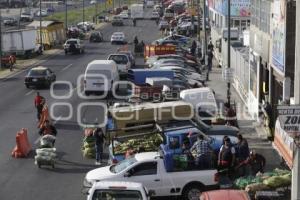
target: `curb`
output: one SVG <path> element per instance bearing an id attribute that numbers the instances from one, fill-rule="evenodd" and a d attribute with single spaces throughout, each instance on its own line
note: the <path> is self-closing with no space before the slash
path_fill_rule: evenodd
<path id="1" fill-rule="evenodd" d="M 59 51 L 63 51 L 60 49 L 56 49 L 56 51 L 50 54 L 44 55 L 46 54 L 36 57 L 40 59 L 40 60 L 33 61 L 33 63 L 30 63 L 26 64 L 22 67 L 18 68 L 15 68 L 13 72 L 7 74 L 2 77 L 0 72 L 0 80 L 7 79 L 14 76 L 16 74 L 28 68 L 33 65 L 38 65 L 40 63 L 44 62 L 45 59 L 48 59 L 57 55 Z M 97 24 L 94 31 L 97 30 L 99 30 L 109 24 L 107 23 L 99 23 L 101 24 Z M 30 62 L 30 60 L 32 60 L 36 59 L 35 57 L 34 59 L 29 59 L 28 62 Z M 55 49 L 50 49 L 53 50 Z M 8 68 L 7 70 L 9 70 Z M 45 57 L 42 57 L 43 56 Z"/>

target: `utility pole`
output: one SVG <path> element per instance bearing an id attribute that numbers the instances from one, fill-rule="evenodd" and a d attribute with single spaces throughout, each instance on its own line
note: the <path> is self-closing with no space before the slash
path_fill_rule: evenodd
<path id="1" fill-rule="evenodd" d="M 68 9 L 67 6 L 68 8 L 67 1 L 68 0 L 65 0 L 65 29 L 67 32 L 68 28 L 68 16 L 67 11 L 68 13 Z"/>
<path id="2" fill-rule="evenodd" d="M 200 13 L 200 9 L 201 11 L 200 6 L 200 0 L 197 0 L 197 22 L 198 20 L 197 24 L 198 22 L 197 28 L 198 42 L 200 43 L 201 42 L 200 31 L 200 17 L 201 19 Z"/>
<path id="3" fill-rule="evenodd" d="M 226 47 L 228 47 L 227 52 L 227 68 L 229 72 L 231 65 L 230 67 L 231 59 L 230 47 L 231 39 L 231 0 L 228 0 L 228 6 L 227 4 L 228 9 L 227 18 L 228 22 L 227 20 L 228 26 L 227 24 L 228 29 L 228 33 L 227 42 L 228 46 Z M 230 80 L 228 80 L 227 87 L 227 102 L 230 107 L 231 99 L 231 85 Z"/>
<path id="4" fill-rule="evenodd" d="M 300 105 L 300 75 L 299 77 L 300 69 L 300 44 L 299 46 L 300 38 L 300 21 L 296 20 L 296 25 L 295 54 L 295 64 L 294 93 L 295 103 L 296 105 Z M 294 156 L 293 160 L 292 177 L 291 200 L 299 200 L 300 198 L 300 187 L 299 189 L 300 183 L 300 147 L 295 145 Z M 296 1 L 296 19 L 298 19 L 298 17 L 300 17 L 300 0 Z"/>
<path id="5" fill-rule="evenodd" d="M 40 27 L 40 46 L 43 50 L 43 46 L 42 33 L 42 11 L 41 13 L 42 9 L 42 0 L 40 0 L 39 13 Z"/>
<path id="6" fill-rule="evenodd" d="M 2 17 L 1 8 L 0 11 L 0 68 L 2 68 Z"/>
<path id="7" fill-rule="evenodd" d="M 82 1 L 83 3 L 83 17 L 82 15 L 83 22 L 83 26 L 85 26 L 84 21 L 85 23 L 85 1 L 84 0 Z"/>
<path id="8" fill-rule="evenodd" d="M 206 10 L 207 12 L 206 7 L 206 0 L 203 0 L 203 14 L 202 19 L 204 34 L 204 51 L 205 59 L 208 59 L 206 58 L 207 54 L 207 37 L 206 22 L 206 14 L 207 16 Z"/>

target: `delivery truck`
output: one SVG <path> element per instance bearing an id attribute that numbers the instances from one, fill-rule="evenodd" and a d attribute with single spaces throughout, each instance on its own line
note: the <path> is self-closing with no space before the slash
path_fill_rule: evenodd
<path id="1" fill-rule="evenodd" d="M 36 43 L 37 33 L 36 29 L 20 29 L 18 30 L 12 30 L 6 31 L 2 33 L 2 51 L 6 53 L 19 55 L 23 55 L 27 57 L 28 57 L 37 51 L 37 47 Z"/>
<path id="2" fill-rule="evenodd" d="M 132 4 L 130 8 L 131 18 L 134 19 L 143 19 L 144 17 L 143 4 Z"/>

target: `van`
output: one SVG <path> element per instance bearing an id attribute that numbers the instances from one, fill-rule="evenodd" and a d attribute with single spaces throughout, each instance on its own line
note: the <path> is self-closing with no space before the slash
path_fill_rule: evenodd
<path id="1" fill-rule="evenodd" d="M 87 96 L 91 94 L 92 93 L 109 92 L 112 90 L 113 83 L 117 81 L 119 81 L 119 75 L 117 65 L 113 60 L 94 60 L 88 64 L 85 71 L 84 80 L 84 91 Z"/>

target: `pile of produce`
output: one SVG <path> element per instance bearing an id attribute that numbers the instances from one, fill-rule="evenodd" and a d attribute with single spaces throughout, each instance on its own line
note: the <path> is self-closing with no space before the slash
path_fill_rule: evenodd
<path id="1" fill-rule="evenodd" d="M 37 166 L 38 162 L 53 162 L 57 155 L 56 154 L 56 148 L 39 148 L 41 149 L 36 149 L 36 153 L 37 155 L 35 157 L 35 163 Z"/>
<path id="2" fill-rule="evenodd" d="M 89 132 L 85 131 L 85 135 L 83 139 L 83 144 L 82 148 L 83 156 L 86 158 L 95 158 L 96 151 L 95 150 L 95 139 L 92 134 L 92 132 Z"/>
<path id="3" fill-rule="evenodd" d="M 291 172 L 287 170 L 274 169 L 272 172 L 268 172 L 263 174 L 258 174 L 254 177 L 252 176 L 244 177 L 237 179 L 234 183 L 235 187 L 239 188 L 240 189 L 244 189 L 248 192 L 253 192 L 270 189 L 274 189 L 282 187 L 290 186 L 291 184 Z"/>
<path id="4" fill-rule="evenodd" d="M 161 145 L 163 141 L 163 139 L 161 135 L 157 133 L 158 134 L 147 135 L 132 139 L 126 141 L 121 143 L 114 147 L 114 153 L 117 154 L 125 154 L 125 152 L 130 148 L 128 147 L 132 146 L 133 150 L 137 152 L 143 151 L 144 152 L 157 151 L 159 147 L 160 143 Z"/>

